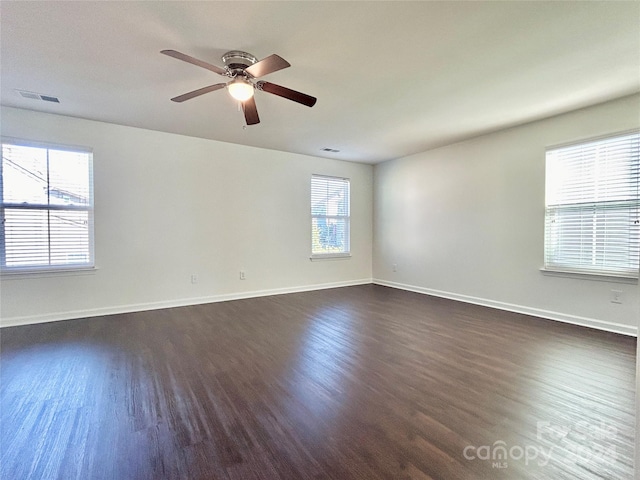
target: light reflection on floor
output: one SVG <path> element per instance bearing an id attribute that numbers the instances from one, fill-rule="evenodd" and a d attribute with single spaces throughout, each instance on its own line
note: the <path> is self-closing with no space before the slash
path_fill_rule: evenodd
<path id="1" fill-rule="evenodd" d="M 338 417 L 341 409 L 346 408 L 349 378 L 353 376 L 359 360 L 352 353 L 358 351 L 358 337 L 352 333 L 359 323 L 358 319 L 348 312 L 335 307 L 320 308 L 310 321 L 304 334 L 295 364 L 291 366 L 292 377 L 290 383 L 293 390 L 292 395 L 298 402 L 302 401 L 306 409 L 313 414 L 321 417 L 326 422 Z"/>

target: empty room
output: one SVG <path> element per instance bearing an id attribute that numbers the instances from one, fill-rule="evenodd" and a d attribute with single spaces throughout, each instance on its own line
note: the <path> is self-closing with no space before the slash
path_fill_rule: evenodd
<path id="1" fill-rule="evenodd" d="M 637 336 L 640 313 L 640 2 L 338 1 L 4 1 L 0 2 L 0 203 L 0 479 L 415 480 L 622 480 L 638 478 Z"/>

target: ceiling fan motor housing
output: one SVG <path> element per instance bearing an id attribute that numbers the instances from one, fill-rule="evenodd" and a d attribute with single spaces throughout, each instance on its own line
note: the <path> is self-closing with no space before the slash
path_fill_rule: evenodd
<path id="1" fill-rule="evenodd" d="M 242 51 L 229 51 L 222 56 L 222 59 L 226 67 L 228 67 L 231 71 L 238 70 L 244 70 L 248 67 L 258 62 L 256 57 L 246 52 Z"/>

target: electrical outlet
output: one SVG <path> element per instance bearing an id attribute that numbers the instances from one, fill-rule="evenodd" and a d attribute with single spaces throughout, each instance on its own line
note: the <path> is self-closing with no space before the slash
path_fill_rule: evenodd
<path id="1" fill-rule="evenodd" d="M 612 303 L 621 304 L 623 303 L 623 291 L 617 290 L 611 290 L 610 300 Z"/>
<path id="2" fill-rule="evenodd" d="M 239 273 L 239 276 L 240 280 L 245 280 L 246 276 L 245 275 L 245 271 L 241 270 Z"/>
<path id="3" fill-rule="evenodd" d="M 393 264 L 392 266 L 392 270 L 393 272 L 397 272 L 397 264 Z"/>
<path id="4" fill-rule="evenodd" d="M 199 280 L 198 275 L 196 274 L 192 274 L 191 277 L 191 283 L 193 284 L 197 284 Z"/>

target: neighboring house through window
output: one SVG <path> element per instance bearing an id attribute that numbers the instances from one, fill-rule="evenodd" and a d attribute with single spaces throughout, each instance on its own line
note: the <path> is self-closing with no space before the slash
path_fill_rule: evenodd
<path id="1" fill-rule="evenodd" d="M 2 139 L 2 161 L 0 165 L 1 222 L 0 227 L 0 266 L 4 272 L 21 272 L 94 267 L 93 239 L 93 200 L 92 155 L 90 150 L 82 148 L 46 145 L 16 140 Z"/>
<path id="2" fill-rule="evenodd" d="M 546 155 L 545 269 L 570 272 L 634 278 L 638 278 L 640 247 L 640 132 L 631 132 L 594 140 L 548 149 Z"/>

